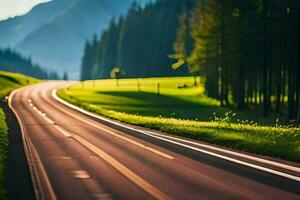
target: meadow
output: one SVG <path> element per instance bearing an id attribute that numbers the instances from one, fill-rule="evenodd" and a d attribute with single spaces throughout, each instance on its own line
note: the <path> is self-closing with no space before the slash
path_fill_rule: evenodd
<path id="1" fill-rule="evenodd" d="M 13 90 L 28 84 L 38 83 L 38 80 L 24 75 L 0 71 L 0 101 L 2 101 L 6 95 L 7 95 Z M 0 106 L 0 199 L 1 199 L 5 198 L 4 181 L 4 164 L 6 156 L 6 154 L 8 146 L 8 128 L 6 124 L 6 122 L 5 115 L 3 111 Z"/>
<path id="2" fill-rule="evenodd" d="M 8 72 L 0 71 L 0 99 L 1 99 L 6 95 L 8 95 L 11 91 L 20 87 L 23 86 L 39 82 L 39 80 L 34 78 L 30 77 L 20 74 L 12 73 Z"/>
<path id="3" fill-rule="evenodd" d="M 207 97 L 203 86 L 198 79 L 198 86 L 194 86 L 194 77 L 177 77 L 175 78 L 153 78 L 139 79 L 101 80 L 81 82 L 70 87 L 58 91 L 58 95 L 62 98 L 85 109 L 98 113 L 107 117 L 122 121 L 131 124 L 138 125 L 165 132 L 206 142 L 263 155 L 276 157 L 289 160 L 300 161 L 300 131 L 299 127 L 286 126 L 280 125 L 280 116 L 272 116 L 268 118 L 263 118 L 258 114 L 259 110 L 251 109 L 239 111 L 231 107 L 221 107 L 219 101 L 215 99 Z"/>

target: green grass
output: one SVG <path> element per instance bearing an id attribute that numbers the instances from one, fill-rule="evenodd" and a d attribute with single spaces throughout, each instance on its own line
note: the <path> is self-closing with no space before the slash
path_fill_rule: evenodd
<path id="1" fill-rule="evenodd" d="M 5 122 L 5 116 L 1 108 L 0 110 L 0 199 L 2 199 L 5 197 L 4 180 L 4 161 L 6 157 L 6 155 L 8 144 L 8 128 Z"/>
<path id="2" fill-rule="evenodd" d="M 289 160 L 300 161 L 300 128 L 276 126 L 264 126 L 275 124 L 275 118 L 264 118 L 258 117 L 257 111 L 249 111 L 239 112 L 231 108 L 226 108 L 220 107 L 219 103 L 216 99 L 209 98 L 204 95 L 204 88 L 200 85 L 194 88 L 194 81 L 192 77 L 177 77 L 174 78 L 127 79 L 119 80 L 119 87 L 116 87 L 116 80 L 109 80 L 87 81 L 59 91 L 58 95 L 62 98 L 85 109 L 98 113 L 102 115 L 128 123 L 163 131 L 172 134 L 199 140 L 259 154 L 277 157 Z M 161 84 L 159 95 L 157 89 L 157 83 Z M 231 113 L 230 110 L 237 113 L 237 115 Z M 138 88 L 138 81 L 140 85 Z"/>
<path id="3" fill-rule="evenodd" d="M 39 80 L 30 77 L 19 74 L 12 73 L 0 71 L 0 100 L 1 100 L 13 90 L 22 86 L 29 84 L 37 83 L 38 81 Z M 8 146 L 8 128 L 5 121 L 5 115 L 2 109 L 0 107 L 0 199 L 5 199 L 6 197 L 5 193 L 6 194 L 4 186 L 4 163 Z"/>
<path id="4" fill-rule="evenodd" d="M 38 80 L 31 77 L 26 76 L 19 74 L 12 73 L 0 71 L 0 98 L 2 98 L 13 90 L 22 86 L 30 84 L 37 83 L 38 81 Z"/>

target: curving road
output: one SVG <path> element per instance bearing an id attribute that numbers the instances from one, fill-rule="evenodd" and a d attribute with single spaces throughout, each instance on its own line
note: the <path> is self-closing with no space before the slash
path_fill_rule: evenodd
<path id="1" fill-rule="evenodd" d="M 69 85 L 69 82 L 47 82 L 26 87 L 16 91 L 10 96 L 10 105 L 17 116 L 22 129 L 26 154 L 30 167 L 37 199 L 181 199 L 185 200 L 194 199 L 300 199 L 300 169 L 298 164 L 292 163 L 280 163 L 250 156 L 217 148 L 196 142 L 173 137 L 156 132 L 111 121 L 101 117 L 97 118 L 81 112 L 64 104 L 53 97 L 53 89 Z"/>

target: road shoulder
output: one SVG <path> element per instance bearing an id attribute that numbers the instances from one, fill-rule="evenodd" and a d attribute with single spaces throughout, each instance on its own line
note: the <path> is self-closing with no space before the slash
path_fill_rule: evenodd
<path id="1" fill-rule="evenodd" d="M 7 104 L 8 103 L 1 101 L 0 106 L 4 111 L 6 116 L 7 124 L 9 128 L 9 132 L 8 137 L 9 143 L 8 148 L 7 157 L 5 161 L 5 185 L 7 193 L 7 199 L 13 199 L 11 200 L 18 199 L 35 199 L 34 191 L 33 190 L 31 178 L 28 164 L 24 150 L 23 143 L 22 134 L 17 120 L 15 116 Z"/>

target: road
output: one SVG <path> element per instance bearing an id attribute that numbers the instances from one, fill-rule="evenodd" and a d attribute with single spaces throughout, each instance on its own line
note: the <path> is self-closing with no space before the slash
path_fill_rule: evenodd
<path id="1" fill-rule="evenodd" d="M 259 165 L 261 160 L 257 160 L 241 155 L 215 149 L 195 142 L 178 139 L 130 126 L 133 129 L 126 129 L 126 125 L 119 127 L 117 123 L 103 122 L 59 102 L 53 97 L 53 89 L 71 84 L 67 82 L 46 82 L 17 90 L 11 95 L 10 104 L 18 118 L 23 133 L 25 149 L 30 168 L 37 199 L 180 199 L 184 200 L 195 199 L 300 199 L 299 165 L 293 166 L 288 163 L 283 164 L 275 162 L 262 160 L 263 164 Z M 136 132 L 137 129 L 149 135 Z"/>

